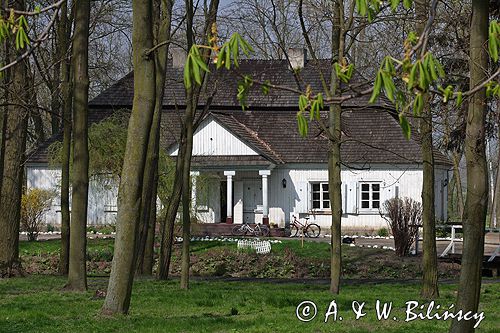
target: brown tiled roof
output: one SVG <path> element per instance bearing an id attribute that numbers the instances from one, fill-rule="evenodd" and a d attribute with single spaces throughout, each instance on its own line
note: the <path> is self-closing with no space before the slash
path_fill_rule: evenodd
<path id="1" fill-rule="evenodd" d="M 249 75 L 254 79 L 264 82 L 268 80 L 276 85 L 294 89 L 298 87 L 293 74 L 285 60 L 242 60 L 237 72 L 225 69 L 219 70 L 212 69 L 207 94 L 211 95 L 215 88 L 216 94 L 211 104 L 211 109 L 232 109 L 239 108 L 239 103 L 236 97 L 238 84 L 242 79 L 241 75 Z M 296 109 L 298 105 L 298 94 L 285 90 L 271 89 L 268 95 L 263 94 L 260 87 L 254 85 L 250 90 L 247 97 L 248 108 L 292 108 Z M 131 72 L 112 86 L 90 101 L 90 106 L 109 107 L 115 108 L 132 105 L 133 95 L 133 73 Z M 176 105 L 180 107 L 185 106 L 185 90 L 183 84 L 183 69 L 168 66 L 166 78 L 165 90 L 163 103 L 165 107 L 172 108 Z M 320 70 L 328 80 L 330 64 L 330 60 L 320 60 L 318 67 L 311 61 L 307 62 L 304 68 L 300 70 L 299 75 L 301 79 L 299 83 L 303 89 L 307 82 L 315 93 L 323 91 L 319 72 Z M 358 106 L 367 104 L 369 96 L 365 96 L 345 102 L 344 106 Z M 200 106 L 205 102 L 207 96 L 200 96 Z M 383 104 L 384 100 L 378 102 Z"/>
<path id="2" fill-rule="evenodd" d="M 293 92 L 282 90 L 271 90 L 269 95 L 263 95 L 258 87 L 253 87 L 248 95 L 247 101 L 250 111 L 242 111 L 236 98 L 239 76 L 232 71 L 213 71 L 209 87 L 216 87 L 216 91 L 207 117 L 211 117 L 257 151 L 261 156 L 259 163 L 327 163 L 328 141 L 317 125 L 312 124 L 307 138 L 300 137 L 297 130 L 296 114 L 298 107 L 298 96 Z M 372 164 L 406 164 L 421 163 L 420 145 L 415 134 L 408 142 L 404 137 L 396 119 L 391 113 L 391 109 L 382 99 L 377 104 L 367 106 L 368 96 L 347 101 L 343 106 L 343 141 L 341 153 L 344 164 L 354 164 L 368 167 Z M 169 147 L 176 143 L 180 136 L 181 119 L 180 113 L 175 111 L 175 104 L 182 113 L 185 98 L 182 77 L 182 70 L 169 67 L 165 86 L 164 111 L 162 118 L 161 142 L 163 147 Z M 131 108 L 133 96 L 133 73 L 130 73 L 102 93 L 90 102 L 89 123 L 97 122 L 111 114 L 114 109 Z M 296 82 L 286 62 L 281 60 L 243 60 L 238 71 L 242 74 L 248 74 L 261 81 L 269 80 L 274 84 L 296 88 Z M 317 68 L 322 68 L 324 73 L 328 73 L 329 61 L 323 59 L 317 67 L 311 61 L 299 72 L 303 82 L 309 83 L 314 91 L 322 91 Z M 59 135 L 41 145 L 30 157 L 28 161 L 34 163 L 47 163 L 47 148 L 50 143 L 62 139 Z M 449 160 L 437 150 L 435 154 L 436 164 L 450 166 Z M 201 103 L 207 99 L 201 96 Z M 237 159 L 232 158 L 232 162 L 236 163 Z M 209 163 L 203 162 L 197 157 L 199 163 Z"/>

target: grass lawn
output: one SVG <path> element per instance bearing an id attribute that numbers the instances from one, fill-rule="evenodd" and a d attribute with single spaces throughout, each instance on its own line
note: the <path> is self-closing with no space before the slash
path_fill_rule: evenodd
<path id="1" fill-rule="evenodd" d="M 192 281 L 190 291 L 180 291 L 178 281 L 137 280 L 134 285 L 130 312 L 129 316 L 104 317 L 98 314 L 104 300 L 93 298 L 95 290 L 106 288 L 107 278 L 89 278 L 89 292 L 83 293 L 60 292 L 65 281 L 63 277 L 37 275 L 0 281 L 0 332 L 419 332 L 446 332 L 450 321 L 426 320 L 405 321 L 405 302 L 411 300 L 419 301 L 419 286 L 414 284 L 347 285 L 338 297 L 329 294 L 327 285 L 311 284 L 307 285 L 290 283 L 274 284 L 261 282 Z M 500 284 L 489 283 L 482 286 L 480 311 L 484 311 L 485 317 L 478 332 L 500 332 L 500 318 L 498 298 L 500 294 Z M 301 322 L 295 317 L 296 306 L 305 300 L 315 301 L 318 308 L 317 317 L 309 322 Z M 377 299 L 386 302 L 393 301 L 393 309 L 389 320 L 377 321 L 375 313 L 375 303 Z M 456 285 L 441 285 L 441 297 L 435 302 L 447 308 L 455 299 Z M 323 323 L 326 310 L 332 299 L 337 302 L 339 314 L 344 320 L 334 322 L 331 317 L 329 323 Z M 355 321 L 351 306 L 353 300 L 365 303 L 365 317 Z M 399 320 L 393 321 L 394 315 Z"/>

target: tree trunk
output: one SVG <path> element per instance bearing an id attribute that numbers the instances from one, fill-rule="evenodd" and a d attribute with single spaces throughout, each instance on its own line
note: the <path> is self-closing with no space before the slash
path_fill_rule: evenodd
<path id="1" fill-rule="evenodd" d="M 88 92 L 89 88 L 88 65 L 88 47 L 90 12 L 90 1 L 82 0 L 75 3 L 75 20 L 72 61 L 73 77 L 73 130 L 73 161 L 72 204 L 69 254 L 68 281 L 64 289 L 84 292 L 87 288 L 86 267 L 86 234 L 89 178 L 88 174 L 89 162 L 88 139 Z"/>
<path id="2" fill-rule="evenodd" d="M 193 129 L 194 113 L 192 101 L 187 101 L 192 104 L 187 106 L 185 117 L 186 135 L 186 150 L 184 158 L 182 178 L 182 236 L 183 240 L 182 245 L 181 272 L 181 280 L 180 285 L 181 289 L 189 289 L 190 253 L 190 242 L 191 234 L 190 230 L 191 222 L 190 208 L 191 196 L 191 183 L 190 170 L 193 142 Z M 192 89 L 188 89 L 192 92 L 187 94 L 188 98 L 193 98 Z"/>
<path id="3" fill-rule="evenodd" d="M 142 267 L 143 274 L 151 276 L 153 274 L 154 258 L 154 249 L 156 232 L 157 218 L 157 204 L 156 199 L 150 201 L 150 207 L 149 226 L 146 239 Z M 156 198 L 157 197 L 158 173 L 156 169 L 153 186 L 154 186 L 153 193 L 153 197 Z"/>
<path id="4" fill-rule="evenodd" d="M 186 137 L 186 144 L 182 177 L 182 204 L 183 212 L 182 216 L 183 228 L 183 236 L 181 266 L 181 281 L 180 285 L 181 289 L 189 289 L 189 278 L 190 256 L 189 252 L 191 232 L 190 234 L 191 220 L 190 212 L 191 208 L 191 185 L 190 170 L 193 144 L 194 124 L 194 119 L 201 91 L 201 86 L 192 86 L 186 90 L 186 108 L 184 118 L 184 125 Z M 219 0 L 211 0 L 209 7 L 208 12 L 206 13 L 202 44 L 206 45 L 211 34 L 212 27 L 216 22 Z M 193 29 L 193 0 L 186 0 L 186 28 L 187 46 L 189 51 L 194 42 Z M 201 53 L 204 61 L 208 63 L 210 55 L 210 50 L 205 48 Z M 202 83 L 206 79 L 207 75 L 203 72 L 202 79 Z"/>
<path id="5" fill-rule="evenodd" d="M 423 273 L 421 296 L 427 299 L 433 299 L 439 297 L 438 284 L 437 255 L 436 244 L 435 217 L 435 194 L 434 185 L 435 181 L 433 147 L 433 141 L 432 137 L 433 133 L 432 114 L 429 96 L 425 93 L 424 98 L 425 104 L 421 114 L 420 125 L 420 133 L 422 141 L 421 149 L 423 174 L 422 193 L 422 211 L 423 233 L 423 255 L 422 259 Z M 415 6 L 417 25 L 416 29 L 418 36 L 422 34 L 427 23 L 429 7 L 429 0 L 415 0 Z"/>
<path id="6" fill-rule="evenodd" d="M 135 254 L 136 240 L 140 215 L 142 186 L 148 145 L 155 105 L 155 58 L 144 54 L 153 47 L 152 14 L 152 0 L 133 0 L 133 31 L 132 35 L 133 49 L 134 79 L 134 94 L 133 105 L 128 127 L 127 142 L 119 189 L 118 200 L 117 226 L 111 275 L 109 281 L 107 293 L 102 310 L 104 314 L 128 313 L 135 269 Z"/>
<path id="7" fill-rule="evenodd" d="M 420 120 L 420 129 L 422 140 L 423 175 L 422 198 L 422 211 L 423 233 L 423 256 L 422 260 L 423 270 L 423 275 L 421 295 L 423 298 L 432 299 L 439 297 L 436 240 L 435 219 L 435 196 L 434 185 L 435 181 L 432 136 L 432 116 L 429 103 L 427 103 L 422 112 L 422 117 Z"/>
<path id="8" fill-rule="evenodd" d="M 495 188 L 493 198 L 493 202 L 491 216 L 490 227 L 497 228 L 500 217 L 500 144 L 498 144 L 497 159 L 497 167 L 495 181 Z M 500 110 L 497 109 L 498 115 L 499 120 L 497 125 L 498 127 L 498 137 L 500 141 Z"/>
<path id="9" fill-rule="evenodd" d="M 168 44 L 156 50 L 155 55 L 155 68 L 156 72 L 155 79 L 156 90 L 154 115 L 149 138 L 148 150 L 144 175 L 144 179 L 141 204 L 140 232 L 138 240 L 137 255 L 137 274 L 152 275 L 152 246 L 154 246 L 154 238 L 156 222 L 156 203 L 157 191 L 158 157 L 159 153 L 161 121 L 166 73 L 169 46 Z M 161 15 L 159 13 L 156 20 L 159 24 L 157 33 L 156 44 L 170 40 L 170 35 L 171 17 L 173 1 L 163 1 L 161 5 L 155 6 Z"/>
<path id="10" fill-rule="evenodd" d="M 460 162 L 462 155 L 457 152 L 458 151 L 453 151 L 452 155 L 453 167 L 453 176 L 455 180 L 456 187 L 457 193 L 457 211 L 459 216 L 461 220 L 463 220 L 464 204 L 463 192 L 462 183 L 459 166 L 460 166 Z"/>
<path id="11" fill-rule="evenodd" d="M 0 277 L 9 277 L 22 274 L 22 269 L 19 257 L 19 235 L 21 199 L 23 184 L 23 172 L 24 154 L 26 146 L 27 124 L 29 113 L 27 105 L 29 97 L 27 95 L 27 58 L 14 66 L 9 71 L 8 101 L 12 101 L 12 105 L 9 105 L 3 119 L 5 128 L 2 139 L 3 152 L 2 181 L 0 192 Z M 16 0 L 12 5 L 15 10 L 25 10 L 24 0 Z"/>
<path id="12" fill-rule="evenodd" d="M 57 60 L 53 63 L 53 77 L 52 90 L 50 91 L 51 97 L 51 132 L 53 136 L 58 133 L 60 129 L 61 119 L 61 100 L 60 102 L 61 87 L 60 83 L 61 77 L 61 67 L 65 65 L 61 62 L 62 58 L 60 56 L 60 50 L 57 46 L 61 42 L 57 40 L 61 35 L 57 34 L 56 42 L 56 51 L 53 58 Z M 61 14 L 61 18 L 59 20 L 59 25 L 63 19 Z"/>
<path id="13" fill-rule="evenodd" d="M 70 59 L 68 59 L 69 38 L 69 34 L 67 14 L 67 3 L 62 3 L 58 31 L 58 40 L 59 54 L 58 59 L 62 62 L 61 71 L 62 80 L 61 84 L 61 88 L 63 104 L 63 115 L 62 119 L 63 131 L 63 143 L 61 168 L 62 172 L 61 177 L 61 246 L 59 268 L 59 272 L 62 276 L 68 274 L 69 265 L 70 207 L 69 199 L 70 183 L 70 164 L 71 142 L 71 135 L 72 119 L 71 110 L 72 106 L 71 99 L 72 98 L 70 84 Z"/>
<path id="14" fill-rule="evenodd" d="M 186 89 L 186 108 L 183 120 L 183 124 L 186 136 L 186 144 L 182 174 L 182 193 L 181 197 L 182 203 L 182 239 L 181 272 L 180 289 L 189 289 L 190 255 L 190 241 L 191 235 L 190 231 L 191 219 L 190 211 L 191 189 L 190 169 L 193 143 L 193 131 L 194 115 L 197 104 L 194 99 L 194 89 L 192 85 L 189 89 Z M 186 26 L 187 48 L 189 51 L 194 42 L 193 31 L 193 0 L 186 0 Z"/>
<path id="15" fill-rule="evenodd" d="M 484 232 L 488 201 L 488 181 L 485 146 L 485 124 L 487 108 L 486 95 L 486 89 L 482 88 L 471 97 L 468 111 L 465 144 L 465 154 L 467 166 L 467 191 L 463 223 L 463 249 L 460 278 L 456 308 L 465 312 L 470 311 L 474 313 L 478 311 L 481 283 L 481 272 L 484 248 Z M 488 34 L 489 8 L 489 1 L 483 0 L 472 0 L 472 12 L 470 40 L 470 87 L 475 87 L 486 79 L 486 74 L 485 70 L 488 66 L 488 55 L 486 49 Z M 462 332 L 473 332 L 474 321 L 460 321 L 454 320 L 449 331 L 455 333 Z"/>
<path id="16" fill-rule="evenodd" d="M 341 193 L 341 158 L 340 154 L 341 136 L 341 104 L 330 105 L 328 117 L 330 142 L 329 144 L 328 163 L 329 192 L 332 214 L 331 235 L 331 277 L 330 292 L 337 294 L 340 292 L 340 280 L 342 271 L 341 240 L 341 220 L 342 216 Z M 343 58 L 343 47 L 344 49 L 343 37 L 341 33 L 341 22 L 343 22 L 343 13 L 339 1 L 334 1 L 333 7 L 334 20 L 332 30 L 332 64 Z M 330 96 L 336 96 L 339 85 L 339 80 L 336 75 L 335 71 L 332 66 L 331 74 L 330 91 Z"/>
<path id="17" fill-rule="evenodd" d="M 455 211 L 456 207 L 454 200 L 455 200 L 456 182 L 454 177 L 451 177 L 449 181 L 447 195 L 447 209 L 448 219 L 449 219 L 455 215 Z"/>
<path id="18" fill-rule="evenodd" d="M 161 225 L 161 234 L 160 259 L 159 264 L 158 279 L 162 280 L 166 280 L 168 277 L 170 266 L 173 242 L 174 231 L 174 227 L 182 192 L 182 175 L 184 167 L 184 157 L 186 149 L 185 132 L 184 130 L 181 135 L 181 139 L 179 143 L 179 150 L 176 162 L 176 168 L 174 182 L 172 191 L 164 218 Z"/>

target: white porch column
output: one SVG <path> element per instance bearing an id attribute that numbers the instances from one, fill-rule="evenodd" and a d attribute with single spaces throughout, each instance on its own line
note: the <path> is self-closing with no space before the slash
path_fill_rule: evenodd
<path id="1" fill-rule="evenodd" d="M 194 211 L 196 211 L 197 205 L 197 201 L 196 197 L 197 191 L 197 178 L 200 174 L 200 172 L 198 171 L 192 171 L 190 172 L 191 178 L 192 187 L 191 190 L 191 206 Z"/>
<path id="2" fill-rule="evenodd" d="M 263 224 L 269 225 L 269 220 L 268 193 L 268 177 L 271 173 L 271 171 L 269 170 L 260 170 L 258 175 L 261 175 L 262 179 L 262 188 L 263 202 L 262 200 L 263 206 Z"/>
<path id="3" fill-rule="evenodd" d="M 227 178 L 227 196 L 226 200 L 227 204 L 226 223 L 230 224 L 233 223 L 232 208 L 233 208 L 232 197 L 232 178 L 235 174 L 235 171 L 224 171 L 224 174 Z"/>

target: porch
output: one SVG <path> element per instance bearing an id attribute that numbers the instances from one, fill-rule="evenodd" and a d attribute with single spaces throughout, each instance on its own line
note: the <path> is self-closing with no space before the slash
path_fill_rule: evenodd
<path id="1" fill-rule="evenodd" d="M 284 228 L 284 212 L 283 219 L 270 221 L 269 193 L 276 190 L 268 186 L 274 165 L 260 156 L 243 157 L 224 157 L 218 156 L 208 165 L 206 156 L 193 160 L 192 183 L 192 208 L 197 220 L 202 223 L 216 225 L 225 223 L 228 227 L 221 226 L 217 227 L 206 227 L 204 232 L 215 231 L 226 233 L 231 231 L 231 224 L 250 223 L 248 224 L 261 223 L 277 227 L 278 222 L 282 222 L 280 227 Z"/>

